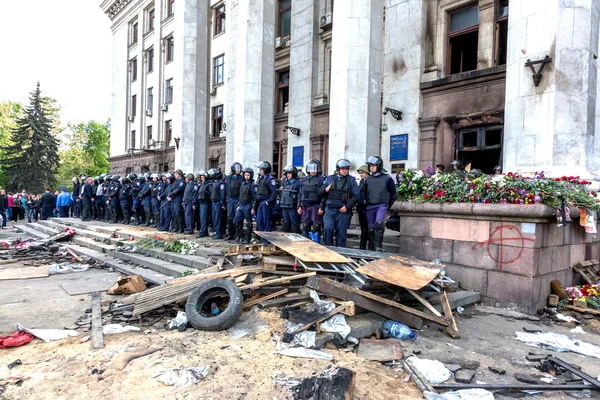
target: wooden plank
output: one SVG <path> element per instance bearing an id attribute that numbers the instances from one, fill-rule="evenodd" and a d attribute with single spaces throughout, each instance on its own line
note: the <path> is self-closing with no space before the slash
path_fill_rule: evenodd
<path id="1" fill-rule="evenodd" d="M 263 272 L 264 267 L 246 267 L 242 268 L 236 269 L 223 270 L 219 272 L 209 273 L 201 273 L 181 278 L 171 280 L 167 282 L 167 285 L 176 285 L 201 280 L 220 278 L 232 276 L 237 276 L 255 272 Z"/>
<path id="2" fill-rule="evenodd" d="M 301 332 L 306 330 L 312 326 L 312 325 L 317 324 L 326 320 L 345 309 L 349 306 L 348 302 L 344 302 L 339 306 L 334 309 L 330 312 L 315 319 L 310 322 L 299 327 L 292 332 L 284 334 L 284 341 L 288 342 L 293 340 L 293 336 Z M 290 338 L 291 336 L 291 340 L 285 340 Z"/>
<path id="3" fill-rule="evenodd" d="M 99 292 L 92 292 L 92 325 L 91 334 L 92 348 L 96 350 L 104 348 L 103 333 L 102 329 L 101 306 L 101 296 Z"/>
<path id="4" fill-rule="evenodd" d="M 451 306 L 450 306 L 446 292 L 444 291 L 440 297 L 441 303 L 444 313 L 451 325 L 446 328 L 446 332 L 452 337 L 455 338 L 459 338 L 459 334 L 457 326 L 454 318 L 452 312 Z"/>
<path id="5" fill-rule="evenodd" d="M 84 261 L 83 258 L 76 254 L 71 248 L 68 247 L 66 248 L 69 253 L 76 260 L 81 263 L 82 262 Z"/>
<path id="6" fill-rule="evenodd" d="M 39 256 L 33 256 L 31 257 L 26 257 L 14 259 L 0 260 L 0 265 L 11 264 L 20 262 L 25 261 L 35 260 L 40 259 L 45 257 Z"/>
<path id="7" fill-rule="evenodd" d="M 244 259 L 242 255 L 238 255 L 235 262 L 234 267 L 235 268 L 241 268 L 242 264 L 244 260 Z"/>
<path id="8" fill-rule="evenodd" d="M 273 307 L 280 307 L 310 299 L 310 295 L 306 294 L 298 295 L 283 297 L 278 299 L 261 301 L 258 304 L 259 309 L 263 309 Z"/>
<path id="9" fill-rule="evenodd" d="M 42 266 L 38 267 L 28 267 L 14 268 L 0 269 L 0 280 L 17 280 L 21 279 L 42 278 L 49 277 L 48 266 Z"/>
<path id="10" fill-rule="evenodd" d="M 220 257 L 216 265 L 214 266 L 218 269 L 216 270 L 221 270 L 223 269 L 223 265 L 225 261 L 226 256 L 221 256 L 223 257 Z"/>
<path id="11" fill-rule="evenodd" d="M 348 306 L 345 310 L 341 311 L 341 313 L 347 316 L 354 316 L 356 313 L 355 309 L 355 305 L 353 301 L 347 301 Z M 332 302 L 339 305 L 343 303 L 345 303 L 341 300 L 329 297 L 322 300 Z"/>
<path id="12" fill-rule="evenodd" d="M 244 309 L 250 308 L 255 305 L 262 302 L 270 299 L 274 299 L 276 297 L 282 296 L 288 292 L 288 289 L 284 289 L 279 291 L 268 295 L 263 296 L 259 298 L 244 302 Z"/>
<path id="13" fill-rule="evenodd" d="M 587 308 L 586 309 L 573 306 L 569 305 L 566 306 L 567 309 L 582 313 L 587 313 L 595 315 L 600 315 L 600 310 L 596 310 Z"/>
<path id="14" fill-rule="evenodd" d="M 269 281 L 253 284 L 251 284 L 240 287 L 240 290 L 255 289 L 263 286 L 267 286 L 278 283 L 288 282 L 292 280 L 307 278 L 311 277 L 316 275 L 316 272 L 308 272 L 310 273 L 298 274 L 293 276 L 289 276 L 271 280 Z"/>
<path id="15" fill-rule="evenodd" d="M 441 268 L 437 268 L 431 267 L 431 264 L 425 261 L 398 255 L 394 255 L 387 258 L 376 260 L 368 264 L 356 269 L 356 271 L 367 276 L 408 289 L 418 290 L 430 283 L 433 279 L 439 275 Z"/>
<path id="16" fill-rule="evenodd" d="M 442 318 L 434 316 L 381 297 L 329 279 L 320 277 L 308 278 L 307 286 L 318 291 L 345 301 L 354 301 L 355 305 L 388 318 L 405 324 L 416 329 L 421 329 L 423 325 L 423 319 L 427 319 L 440 325 L 447 326 L 450 324 Z"/>
<path id="17" fill-rule="evenodd" d="M 114 282 L 110 282 L 98 280 L 76 280 L 74 281 L 66 281 L 61 283 L 61 285 L 66 292 L 71 296 L 84 294 L 96 292 L 105 292 L 113 286 Z"/>
<path id="18" fill-rule="evenodd" d="M 343 263 L 349 263 L 351 260 L 328 248 L 298 234 L 293 233 L 275 232 L 266 232 L 256 231 L 255 233 L 262 238 L 267 240 L 278 247 L 297 258 L 305 262 L 320 262 Z"/>
<path id="19" fill-rule="evenodd" d="M 410 294 L 412 295 L 434 315 L 439 316 L 437 317 L 442 317 L 442 314 L 436 309 L 426 300 L 419 295 L 419 294 L 414 291 L 410 289 L 407 289 Z"/>

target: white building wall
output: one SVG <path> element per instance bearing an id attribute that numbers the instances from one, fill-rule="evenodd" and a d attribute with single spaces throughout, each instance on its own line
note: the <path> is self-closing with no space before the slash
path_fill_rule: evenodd
<path id="1" fill-rule="evenodd" d="M 127 89 L 127 81 L 128 77 L 127 68 L 127 58 L 128 36 L 127 27 L 114 31 L 113 38 L 113 43 L 112 82 L 112 96 L 111 119 L 110 156 L 114 156 L 124 154 L 126 149 L 125 144 L 125 138 L 127 130 L 127 106 L 128 102 Z"/>

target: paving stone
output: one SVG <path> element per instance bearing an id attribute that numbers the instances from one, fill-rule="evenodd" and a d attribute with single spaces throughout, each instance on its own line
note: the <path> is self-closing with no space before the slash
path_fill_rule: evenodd
<path id="1" fill-rule="evenodd" d="M 503 369 L 498 367 L 492 366 L 488 366 L 488 368 L 490 371 L 499 375 L 503 375 L 507 372 Z"/>
<path id="2" fill-rule="evenodd" d="M 541 384 L 540 378 L 544 377 L 542 375 L 530 374 L 519 373 L 515 373 L 514 376 L 517 381 L 529 384 Z"/>
<path id="3" fill-rule="evenodd" d="M 455 377 L 455 381 L 459 383 L 464 383 L 466 384 L 471 383 L 474 377 L 475 373 L 475 371 L 471 370 L 460 370 L 456 372 Z"/>
<path id="4" fill-rule="evenodd" d="M 457 364 L 445 364 L 445 367 L 453 373 L 455 373 L 462 368 L 461 367 L 461 366 Z"/>
<path id="5" fill-rule="evenodd" d="M 469 370 L 474 370 L 480 367 L 480 363 L 477 361 L 466 361 L 460 364 L 461 368 Z"/>

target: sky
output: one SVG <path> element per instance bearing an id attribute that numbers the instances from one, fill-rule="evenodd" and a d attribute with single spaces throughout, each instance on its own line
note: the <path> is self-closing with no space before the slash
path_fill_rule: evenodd
<path id="1" fill-rule="evenodd" d="M 109 19 L 100 8 L 101 0 L 0 0 L 0 97 L 0 101 L 7 100 L 28 103 L 29 93 L 33 91 L 39 80 L 42 94 L 56 99 L 62 108 L 62 124 L 94 120 L 102 123 L 110 118 L 111 100 L 112 36 Z"/>

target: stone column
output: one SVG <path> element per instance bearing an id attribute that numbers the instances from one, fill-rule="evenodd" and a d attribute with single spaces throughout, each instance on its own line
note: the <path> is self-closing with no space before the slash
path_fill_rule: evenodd
<path id="1" fill-rule="evenodd" d="M 276 7 L 273 0 L 233 0 L 228 2 L 227 21 L 229 48 L 226 54 L 228 91 L 226 112 L 227 130 L 227 139 L 226 143 L 227 153 L 226 160 L 227 168 L 234 162 L 240 162 L 245 167 L 254 167 L 259 160 L 272 161 L 273 151 L 274 84 L 275 22 Z"/>
<path id="2" fill-rule="evenodd" d="M 598 51 L 598 31 L 600 2 L 590 0 L 574 1 L 559 1 L 532 0 L 525 2 L 511 2 L 509 16 L 508 48 L 504 144 L 504 171 L 532 172 L 544 170 L 548 176 L 577 175 L 588 178 L 593 177 L 594 159 L 597 67 L 594 58 Z M 542 60 L 548 55 L 553 61 L 545 65 L 539 86 L 535 86 L 530 68 L 524 65 L 528 58 L 532 61 Z"/>
<path id="3" fill-rule="evenodd" d="M 183 70 L 180 87 L 177 81 L 175 89 L 181 91 L 181 115 L 177 118 L 181 121 L 179 149 L 175 151 L 175 167 L 181 169 L 185 172 L 196 172 L 207 167 L 208 134 L 207 129 L 207 110 L 208 66 L 207 62 L 208 54 L 208 0 L 183 0 L 177 11 L 184 15 L 175 19 L 176 31 L 181 33 L 175 37 L 175 57 L 181 57 Z M 174 129 L 175 133 L 179 129 Z"/>
<path id="4" fill-rule="evenodd" d="M 425 35 L 427 3 L 420 0 L 407 0 L 397 1 L 387 0 L 384 40 L 383 93 L 383 106 L 402 111 L 402 120 L 396 120 L 388 113 L 385 120 L 389 130 L 382 133 L 381 155 L 387 167 L 391 162 L 405 163 L 407 168 L 418 166 L 420 142 L 419 125 L 418 120 L 422 112 L 422 99 L 420 86 L 425 60 Z M 408 160 L 390 161 L 390 135 L 408 134 Z"/>
<path id="5" fill-rule="evenodd" d="M 477 69 L 484 69 L 492 67 L 494 65 L 494 61 L 493 57 L 495 44 L 494 40 L 496 24 L 495 21 L 495 0 L 479 0 L 479 19 L 478 42 L 478 56 Z"/>
<path id="6" fill-rule="evenodd" d="M 422 169 L 428 166 L 436 167 L 434 166 L 442 162 L 442 155 L 439 149 L 442 140 L 438 140 L 439 135 L 437 129 L 441 119 L 438 117 L 419 119 L 420 137 L 419 143 L 420 147 L 420 154 L 418 168 Z"/>
<path id="7" fill-rule="evenodd" d="M 345 0 L 343 6 L 334 8 L 333 16 L 332 63 L 331 74 L 332 78 L 330 104 L 329 171 L 334 171 L 337 159 L 346 158 L 352 163 L 354 168 L 363 164 L 368 156 L 379 153 L 379 132 L 381 112 L 380 108 L 382 69 L 382 52 L 383 0 Z"/>
<path id="8" fill-rule="evenodd" d="M 292 96 L 289 104 L 288 125 L 300 129 L 300 135 L 296 136 L 288 132 L 287 164 L 292 164 L 293 158 L 293 147 L 304 146 L 304 158 L 301 165 L 306 164 L 311 157 L 311 145 L 310 138 L 313 128 L 312 102 L 317 89 L 319 25 L 317 1 L 313 0 L 295 0 L 292 7 L 291 28 L 290 73 L 290 92 Z"/>

